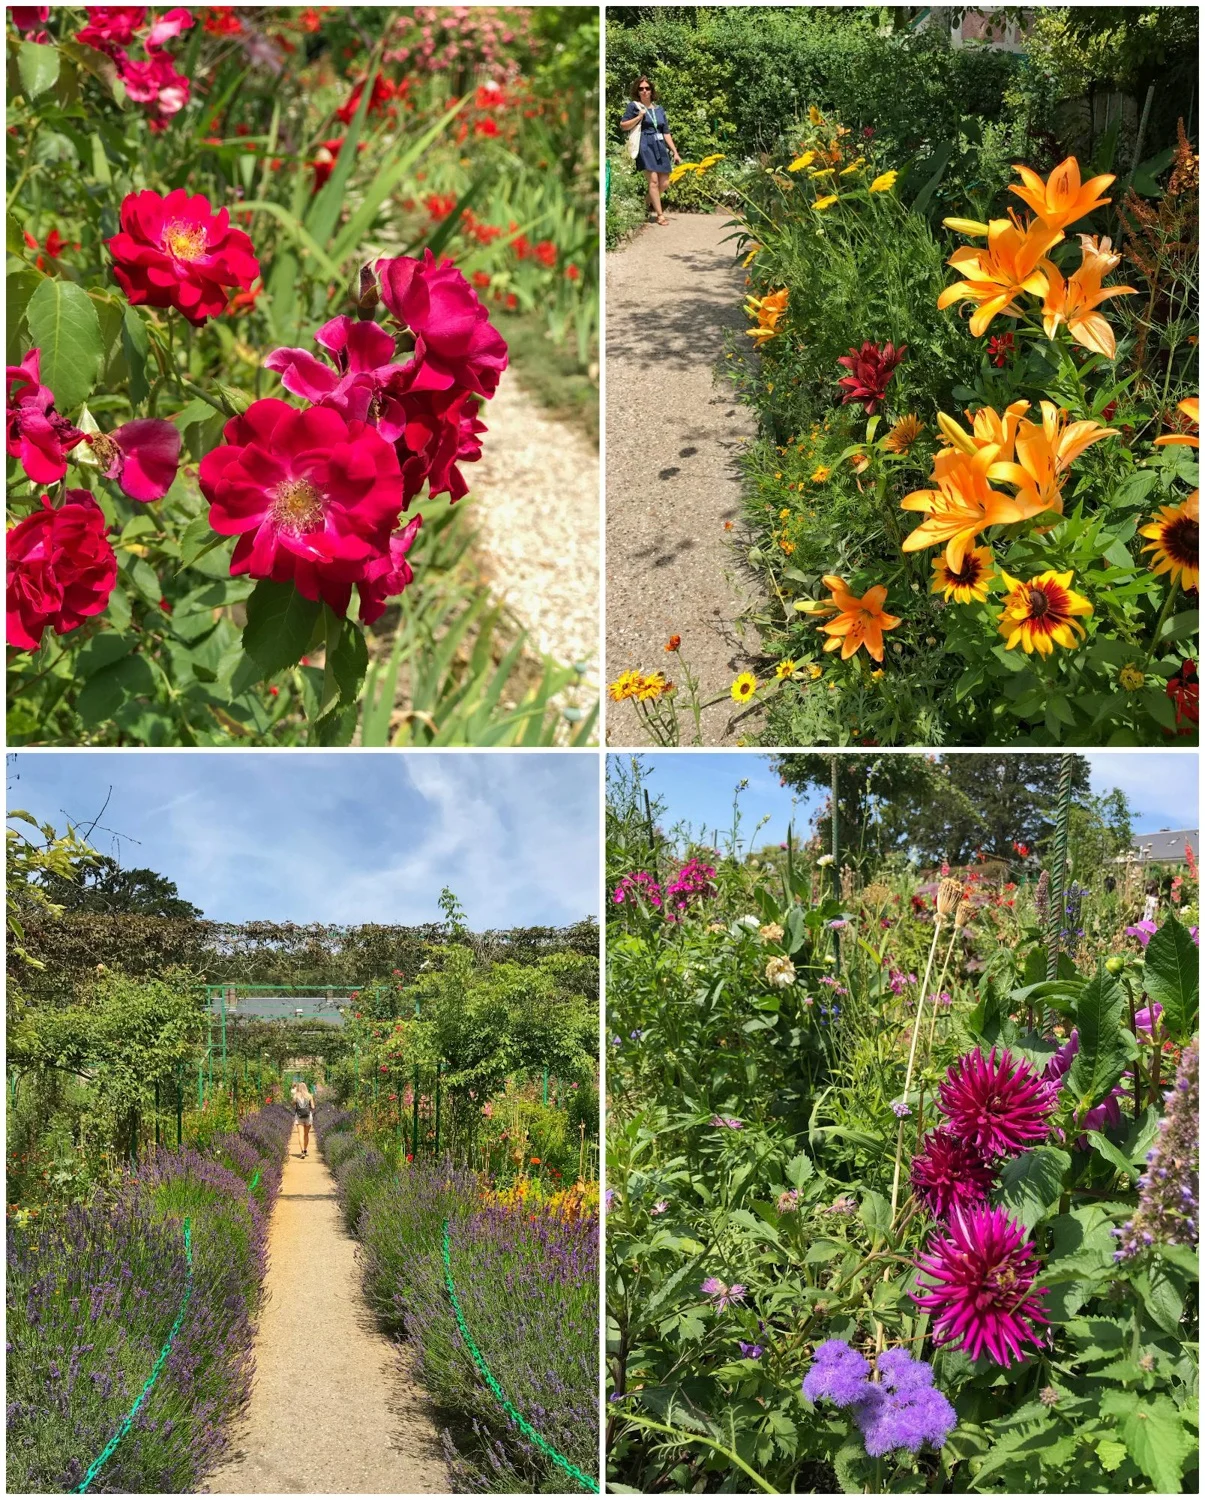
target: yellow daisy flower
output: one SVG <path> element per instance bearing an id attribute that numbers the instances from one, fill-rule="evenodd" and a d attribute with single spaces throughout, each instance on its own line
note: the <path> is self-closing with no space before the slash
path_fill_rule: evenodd
<path id="1" fill-rule="evenodd" d="M 746 702 L 753 697 L 757 688 L 757 680 L 753 673 L 746 672 L 739 675 L 731 685 L 730 694 L 733 700 L 738 703 Z"/>

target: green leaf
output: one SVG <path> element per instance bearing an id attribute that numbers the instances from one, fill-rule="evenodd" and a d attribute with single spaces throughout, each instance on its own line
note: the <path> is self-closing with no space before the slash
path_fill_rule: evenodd
<path id="1" fill-rule="evenodd" d="M 243 647 L 267 675 L 271 675 L 297 664 L 308 647 L 321 607 L 318 602 L 305 599 L 292 584 L 265 580 L 260 581 L 247 603 L 247 621 L 242 637 Z"/>
<path id="2" fill-rule="evenodd" d="M 73 282 L 47 278 L 35 290 L 26 309 L 26 319 L 33 345 L 41 349 L 41 380 L 54 391 L 56 409 L 64 415 L 81 404 L 90 394 L 101 363 L 103 348 L 100 325 L 96 310 L 86 292 Z"/>
<path id="3" fill-rule="evenodd" d="M 860 1216 L 875 1241 L 886 1238 L 890 1232 L 892 1220 L 890 1204 L 884 1196 L 872 1190 L 864 1193 L 860 1210 Z"/>
<path id="4" fill-rule="evenodd" d="M 786 1168 L 786 1178 L 796 1190 L 802 1190 L 805 1184 L 813 1177 L 815 1169 L 814 1165 L 806 1153 L 801 1152 L 790 1161 Z"/>
<path id="5" fill-rule="evenodd" d="M 133 307 L 127 306 L 122 316 L 121 340 L 129 374 L 129 391 L 131 403 L 136 406 L 145 401 L 149 392 L 149 385 L 146 376 L 146 367 L 149 350 L 149 342 L 146 327 L 140 316 Z"/>
<path id="6" fill-rule="evenodd" d="M 1163 1006 L 1162 1022 L 1175 1042 L 1185 1042 L 1197 1029 L 1199 980 L 1199 952 L 1187 929 L 1170 913 L 1147 946 L 1144 967 L 1144 987 L 1151 1000 Z"/>
<path id="7" fill-rule="evenodd" d="M 60 58 L 57 47 L 22 41 L 18 49 L 18 69 L 23 90 L 27 99 L 32 101 L 50 89 L 58 79 L 60 68 Z"/>
<path id="8" fill-rule="evenodd" d="M 1139 1397 L 1134 1391 L 1106 1390 L 1101 1399 L 1101 1414 L 1118 1423 L 1117 1437 L 1124 1442 L 1131 1457 L 1151 1481 L 1156 1492 L 1168 1494 L 1180 1492 L 1184 1461 L 1194 1446 L 1183 1426 L 1179 1411 L 1168 1396 Z"/>
<path id="9" fill-rule="evenodd" d="M 333 652 L 328 653 L 327 666 L 337 685 L 339 696 L 344 704 L 353 703 L 357 700 L 368 665 L 368 652 L 366 638 L 362 628 L 345 620 L 339 642 Z"/>
<path id="10" fill-rule="evenodd" d="M 141 656 L 128 656 L 90 676 L 76 701 L 76 710 L 87 727 L 93 727 L 112 717 L 129 698 L 141 693 L 149 693 L 153 687 L 153 674 L 146 660 Z"/>
<path id="11" fill-rule="evenodd" d="M 1100 1102 L 1119 1079 L 1129 1059 L 1129 1048 L 1126 1044 L 1122 1027 L 1123 991 L 1114 977 L 1105 970 L 1102 961 L 1097 973 L 1081 993 L 1076 1004 L 1076 1023 L 1079 1035 L 1079 1048 L 1068 1074 L 1066 1085 L 1081 1110 Z"/>
<path id="12" fill-rule="evenodd" d="M 1011 1216 L 1030 1231 L 1057 1204 L 1062 1191 L 1064 1178 L 1072 1165 L 1069 1153 L 1053 1147 L 1039 1147 L 1006 1162 L 1000 1170 L 1000 1186 L 996 1197 L 1008 1210 Z"/>
<path id="13" fill-rule="evenodd" d="M 1141 1169 L 1129 1161 L 1121 1151 L 1100 1132 L 1092 1130 L 1087 1132 L 1087 1138 L 1098 1154 L 1130 1180 L 1137 1181 L 1141 1175 Z"/>

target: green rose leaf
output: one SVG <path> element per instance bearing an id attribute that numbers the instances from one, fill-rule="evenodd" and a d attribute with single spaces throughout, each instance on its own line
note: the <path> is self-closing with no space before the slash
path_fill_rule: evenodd
<path id="1" fill-rule="evenodd" d="M 60 414 L 68 413 L 86 400 L 93 387 L 103 355 L 103 344 L 99 320 L 95 307 L 85 291 L 73 282 L 47 278 L 33 292 L 25 312 L 32 345 L 41 349 L 40 375 L 42 382 L 54 391 L 56 407 Z"/>
<path id="2" fill-rule="evenodd" d="M 247 602 L 247 621 L 242 637 L 244 648 L 266 675 L 272 675 L 297 664 L 307 649 L 321 610 L 319 602 L 305 599 L 291 583 L 280 583 L 261 579 Z"/>
<path id="3" fill-rule="evenodd" d="M 1169 915 L 1160 928 L 1151 938 L 1146 951 L 1144 970 L 1144 986 L 1150 999 L 1163 1007 L 1162 1023 L 1175 1041 L 1186 1041 L 1197 1029 L 1199 985 L 1199 952 L 1186 928 L 1173 915 Z"/>
<path id="4" fill-rule="evenodd" d="M 144 323 L 134 307 L 126 307 L 122 316 L 121 341 L 129 373 L 129 392 L 131 402 L 136 406 L 145 401 L 149 392 L 149 385 L 146 376 L 146 367 L 149 350 L 148 334 Z"/>
<path id="5" fill-rule="evenodd" d="M 60 58 L 57 47 L 30 42 L 22 42 L 18 50 L 18 69 L 23 90 L 28 100 L 32 101 L 53 87 L 59 76 Z"/>

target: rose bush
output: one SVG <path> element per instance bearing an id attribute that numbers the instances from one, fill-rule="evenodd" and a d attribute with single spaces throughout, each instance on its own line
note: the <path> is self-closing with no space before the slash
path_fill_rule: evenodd
<path id="1" fill-rule="evenodd" d="M 589 736 L 594 718 L 576 701 L 583 668 L 524 664 L 522 640 L 485 596 L 457 502 L 488 437 L 483 412 L 508 366 L 507 340 L 495 320 L 543 306 L 554 335 L 590 347 L 596 283 L 579 153 L 558 174 L 545 171 L 559 129 L 581 127 L 591 103 L 539 76 L 554 30 L 518 10 L 379 12 L 365 35 L 336 9 L 33 8 L 8 11 L 11 77 L 6 418 L 9 494 L 9 734 L 16 743 L 335 743 L 544 741 Z"/>

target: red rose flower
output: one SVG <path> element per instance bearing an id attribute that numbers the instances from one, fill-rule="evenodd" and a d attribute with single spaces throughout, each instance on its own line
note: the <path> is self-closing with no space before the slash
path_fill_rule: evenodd
<path id="1" fill-rule="evenodd" d="M 456 384 L 488 398 L 494 394 L 499 379 L 508 362 L 506 342 L 490 322 L 488 312 L 462 274 L 450 263 L 438 264 L 428 248 L 422 261 L 404 256 L 377 262 L 382 298 L 391 314 L 416 335 L 415 353 L 419 366 L 413 389 L 447 389 Z"/>
<path id="2" fill-rule="evenodd" d="M 146 304 L 158 308 L 175 307 L 197 327 L 226 308 L 229 287 L 248 288 L 260 272 L 250 238 L 243 231 L 230 228 L 227 209 L 213 213 L 207 198 L 178 189 L 163 197 L 151 190 L 125 196 L 121 206 L 121 231 L 107 243 L 114 259 L 114 273 L 132 305 Z"/>
<path id="3" fill-rule="evenodd" d="M 138 6 L 87 6 L 88 23 L 76 36 L 75 40 L 112 56 L 132 43 L 136 32 L 146 23 L 146 7 Z"/>
<path id="4" fill-rule="evenodd" d="M 372 321 L 360 321 L 341 315 L 324 324 L 314 335 L 315 341 L 330 354 L 334 367 L 301 348 L 282 348 L 272 351 L 263 362 L 266 368 L 280 373 L 284 389 L 315 404 L 321 403 L 360 421 L 369 419 L 369 409 L 393 376 L 405 367 L 393 361 L 396 341 L 384 328 Z"/>
<path id="5" fill-rule="evenodd" d="M 353 584 L 369 580 L 369 566 L 390 555 L 390 536 L 403 506 L 399 462 L 391 445 L 372 427 L 322 405 L 301 412 L 275 398 L 265 398 L 224 426 L 225 444 L 207 454 L 200 464 L 199 483 L 210 506 L 210 524 L 220 535 L 238 535 L 230 574 L 292 582 L 307 599 L 322 599 L 341 616 L 346 614 Z"/>
<path id="6" fill-rule="evenodd" d="M 144 43 L 148 52 L 163 48 L 167 42 L 175 38 L 193 26 L 194 18 L 188 10 L 181 8 L 175 8 L 168 11 L 153 23 Z"/>
<path id="7" fill-rule="evenodd" d="M 369 564 L 365 577 L 358 584 L 360 603 L 360 618 L 366 624 L 373 624 L 385 610 L 387 599 L 401 595 L 413 579 L 413 571 L 406 556 L 422 523 L 422 515 L 416 515 L 407 525 L 389 538 L 389 553 Z"/>
<path id="8" fill-rule="evenodd" d="M 342 138 L 333 138 L 322 142 L 317 150 L 312 164 L 314 171 L 314 190 L 316 191 L 323 187 L 329 178 L 336 162 L 340 150 L 344 142 Z"/>
<path id="9" fill-rule="evenodd" d="M 7 638 L 10 646 L 35 652 L 48 625 L 60 636 L 80 626 L 88 618 L 104 611 L 117 578 L 116 554 L 106 535 L 107 523 L 100 507 L 88 490 L 68 490 L 62 506 L 55 508 L 46 494 L 40 496 L 41 508 L 17 523 L 7 534 Z"/>
<path id="10" fill-rule="evenodd" d="M 86 434 L 85 440 L 95 453 L 106 478 L 116 480 L 124 493 L 135 501 L 146 502 L 162 499 L 174 481 L 178 470 L 181 441 L 180 431 L 169 422 L 158 419 L 139 419 L 125 424 L 109 434 Z"/>
<path id="11" fill-rule="evenodd" d="M 52 483 L 63 478 L 67 467 L 66 454 L 81 441 L 83 434 L 66 419 L 53 411 L 54 395 L 50 388 L 40 384 L 40 348 L 28 351 L 22 366 L 6 367 L 6 443 L 8 455 L 18 459 L 30 479 L 39 484 Z"/>
<path id="12" fill-rule="evenodd" d="M 8 16 L 17 30 L 23 33 L 35 33 L 30 39 L 36 42 L 50 41 L 48 35 L 42 29 L 50 14 L 50 5 L 29 7 L 8 7 Z"/>
<path id="13" fill-rule="evenodd" d="M 474 462 L 482 456 L 479 435 L 487 429 L 477 418 L 478 404 L 472 393 L 463 390 L 433 391 L 418 388 L 421 371 L 412 365 L 392 382 L 381 404 L 380 430 L 387 439 L 395 442 L 402 468 L 405 504 L 410 502 L 426 482 L 432 496 L 447 491 L 453 503 L 467 492 L 468 486 L 456 465 L 461 462 Z"/>
<path id="14" fill-rule="evenodd" d="M 907 346 L 902 344 L 897 350 L 890 341 L 881 347 L 865 340 L 860 350 L 851 348 L 848 355 L 837 358 L 837 362 L 852 372 L 838 381 L 838 385 L 846 390 L 842 405 L 856 400 L 862 402 L 867 415 L 873 415 L 877 405 L 885 399 L 886 387 L 896 367 L 903 359 Z"/>

